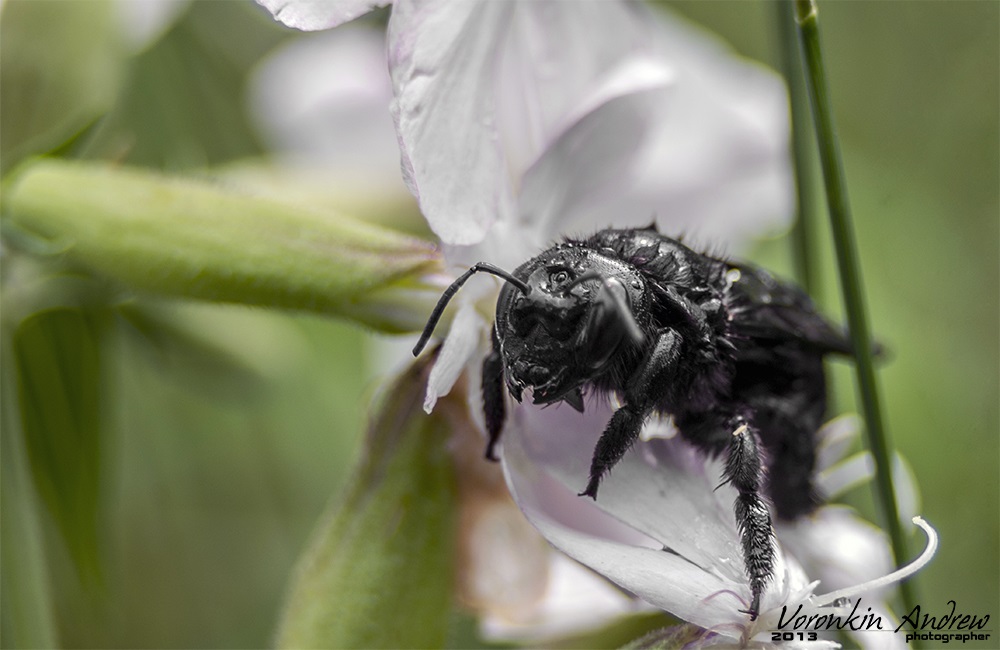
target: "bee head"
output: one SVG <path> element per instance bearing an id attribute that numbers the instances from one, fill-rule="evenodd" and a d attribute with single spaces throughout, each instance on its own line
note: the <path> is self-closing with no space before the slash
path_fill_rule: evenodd
<path id="1" fill-rule="evenodd" d="M 518 268 L 513 275 L 524 282 L 529 291 L 521 291 L 510 283 L 502 290 L 497 307 L 497 333 L 506 370 L 506 379 L 510 392 L 519 399 L 524 388 L 532 387 L 534 403 L 547 404 L 563 399 L 580 408 L 579 387 L 605 371 L 617 351 L 626 343 L 641 344 L 645 337 L 634 310 L 645 314 L 646 286 L 638 272 L 628 264 L 586 248 L 564 245 L 553 248 Z"/>
<path id="2" fill-rule="evenodd" d="M 426 344 L 449 301 L 475 272 L 487 272 L 507 280 L 497 301 L 496 334 L 504 364 L 506 381 L 510 393 L 520 401 L 524 388 L 531 388 L 535 404 L 548 404 L 563 400 L 582 411 L 581 386 L 604 372 L 624 345 L 641 346 L 646 338 L 640 323 L 648 321 L 649 298 L 646 282 L 635 268 L 616 257 L 571 244 L 564 244 L 548 250 L 522 265 L 511 274 L 487 263 L 477 263 L 450 285 L 442 295 L 413 351 L 416 357 Z"/>

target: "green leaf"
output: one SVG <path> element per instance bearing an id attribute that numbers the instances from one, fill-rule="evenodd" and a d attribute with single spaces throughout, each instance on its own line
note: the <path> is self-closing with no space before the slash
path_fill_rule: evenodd
<path id="1" fill-rule="evenodd" d="M 38 499 L 31 485 L 30 470 L 25 455 L 23 438 L 16 409 L 8 406 L 16 401 L 14 368 L 8 364 L 0 368 L 0 401 L 7 405 L 0 413 L 0 480 L 0 563 L 3 567 L 0 580 L 0 648 L 57 648 L 54 608 L 38 511 Z M 3 336 L 4 354 L 10 354 L 9 339 Z"/>
<path id="2" fill-rule="evenodd" d="M 111 107 L 122 77 L 125 55 L 119 36 L 113 3 L 97 0 L 69 2 L 41 2 L 25 0 L 9 0 L 3 4 L 0 25 L 0 86 L 4 91 L 0 96 L 0 156 L 3 172 L 27 155 L 51 151 L 57 148 L 87 127 Z"/>
<path id="3" fill-rule="evenodd" d="M 253 365 L 251 361 L 257 345 L 246 345 L 246 341 L 229 330 L 216 328 L 213 323 L 186 313 L 184 307 L 190 309 L 191 305 L 162 305 L 145 302 L 130 301 L 115 305 L 114 312 L 128 326 L 120 331 L 133 335 L 138 349 L 150 365 L 181 385 L 217 403 L 232 402 L 239 404 L 248 404 L 264 397 L 265 383 L 261 368 Z"/>
<path id="4" fill-rule="evenodd" d="M 262 152 L 248 119 L 245 81 L 252 66 L 264 53 L 289 34 L 271 21 L 261 20 L 260 11 L 252 2 L 191 2 L 162 36 L 132 59 L 116 103 L 81 149 L 81 156 L 92 159 L 113 159 L 130 164 L 175 170 L 203 167 Z"/>
<path id="5" fill-rule="evenodd" d="M 88 581 L 99 580 L 98 525 L 100 450 L 100 391 L 101 371 L 98 327 L 93 318 L 77 309 L 61 308 L 37 313 L 23 321 L 14 333 L 13 346 L 17 377 L 18 401 L 26 449 L 35 485 L 41 498 L 54 518 L 82 578 Z"/>
<path id="6" fill-rule="evenodd" d="M 368 431 L 363 452 L 343 500 L 328 512 L 299 564 L 278 635 L 280 648 L 440 648 L 445 640 L 450 611 L 453 577 L 456 497 L 452 463 L 448 448 L 449 428 L 440 408 L 434 415 L 425 415 L 422 406 L 427 360 L 417 362 L 388 391 Z"/>
<path id="7" fill-rule="evenodd" d="M 440 267 L 438 252 L 428 242 L 370 224 L 338 212 L 291 201 L 255 196 L 205 182 L 96 163 L 72 163 L 50 160 L 28 164 L 13 178 L 5 195 L 5 211 L 14 225 L 58 242 L 65 255 L 95 272 L 139 290 L 207 300 L 312 311 L 343 316 L 391 333 L 420 329 L 437 296 L 438 289 L 428 290 L 421 278 Z"/>

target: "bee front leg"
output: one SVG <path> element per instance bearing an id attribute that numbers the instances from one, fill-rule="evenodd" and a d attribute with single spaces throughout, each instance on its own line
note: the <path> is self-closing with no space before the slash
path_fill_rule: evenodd
<path id="1" fill-rule="evenodd" d="M 593 454 L 590 472 L 590 476 L 586 489 L 577 496 L 587 496 L 596 500 L 598 488 L 601 480 L 608 471 L 618 463 L 638 437 L 643 423 L 648 415 L 648 410 L 639 409 L 627 404 L 616 411 L 598 442 Z"/>
<path id="2" fill-rule="evenodd" d="M 485 453 L 485 457 L 493 462 L 498 460 L 495 450 L 505 422 L 506 412 L 504 397 L 504 375 L 503 363 L 495 327 L 491 331 L 492 349 L 490 353 L 483 362 L 481 383 L 483 400 L 484 418 L 488 436 L 488 441 Z"/>
<path id="3" fill-rule="evenodd" d="M 655 345 L 627 386 L 624 397 L 625 404 L 615 412 L 595 448 L 589 474 L 589 480 L 585 490 L 578 495 L 596 499 L 601 478 L 617 464 L 639 436 L 643 424 L 655 405 L 655 388 L 672 372 L 678 356 L 680 345 L 680 336 L 674 330 L 664 330 L 659 335 Z"/>

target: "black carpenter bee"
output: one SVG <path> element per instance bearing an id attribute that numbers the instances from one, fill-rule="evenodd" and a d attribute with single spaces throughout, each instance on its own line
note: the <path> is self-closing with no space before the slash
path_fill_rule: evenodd
<path id="1" fill-rule="evenodd" d="M 509 273 L 483 262 L 473 266 L 444 292 L 413 352 L 416 357 L 425 345 L 450 298 L 476 272 L 487 272 L 506 279 L 497 302 L 492 351 L 483 363 L 482 387 L 489 440 L 485 456 L 493 460 L 505 418 L 504 384 L 517 401 L 531 387 L 533 404 L 566 403 L 582 413 L 584 391 L 616 394 L 621 402 L 594 449 L 588 483 L 580 494 L 596 499 L 600 481 L 637 439 L 643 424 L 653 414 L 670 415 L 684 439 L 711 455 L 727 454 L 723 479 L 739 491 L 734 507 L 752 599 L 747 611 L 752 621 L 758 616 L 762 591 L 773 574 L 774 544 L 770 512 L 761 495 L 766 491 L 779 518 L 792 519 L 812 511 L 821 502 L 814 485 L 815 437 L 827 410 L 823 359 L 828 353 L 852 354 L 846 335 L 823 318 L 805 293 L 755 266 L 700 254 L 649 227 L 645 229 L 608 229 L 582 240 L 568 240 L 549 249 Z"/>

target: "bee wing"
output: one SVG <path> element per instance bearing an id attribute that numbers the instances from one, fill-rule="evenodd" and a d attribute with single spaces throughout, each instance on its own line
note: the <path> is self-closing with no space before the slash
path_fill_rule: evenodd
<path id="1" fill-rule="evenodd" d="M 853 348 L 845 331 L 831 323 L 819 313 L 815 305 L 806 293 L 797 287 L 774 278 L 770 273 L 758 267 L 742 265 L 731 265 L 727 278 L 726 302 L 732 317 L 732 329 L 737 336 L 777 343 L 788 342 L 802 343 L 820 351 L 849 355 L 853 354 Z"/>

